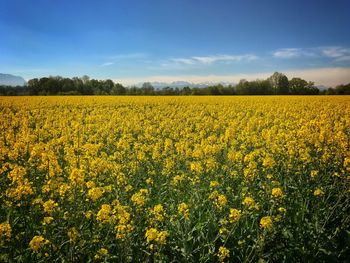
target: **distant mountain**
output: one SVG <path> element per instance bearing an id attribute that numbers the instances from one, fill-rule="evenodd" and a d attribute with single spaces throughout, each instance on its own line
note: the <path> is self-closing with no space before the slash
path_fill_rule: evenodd
<path id="1" fill-rule="evenodd" d="M 323 85 L 317 85 L 319 86 L 315 86 L 321 91 L 323 91 L 328 89 L 330 87 L 327 87 Z"/>
<path id="2" fill-rule="evenodd" d="M 159 89 L 167 87 L 174 88 L 182 88 L 187 86 L 193 88 L 203 88 L 211 86 L 220 84 L 224 86 L 228 86 L 230 85 L 234 86 L 237 84 L 233 82 L 209 82 L 195 83 L 184 81 L 175 81 L 173 82 L 168 82 L 170 83 L 164 82 L 153 82 L 149 83 L 156 89 Z M 143 83 L 139 83 L 134 86 L 138 87 L 142 87 Z"/>
<path id="3" fill-rule="evenodd" d="M 0 85 L 15 86 L 23 86 L 27 83 L 26 82 L 23 78 L 19 76 L 15 76 L 10 74 L 6 74 L 0 73 Z"/>

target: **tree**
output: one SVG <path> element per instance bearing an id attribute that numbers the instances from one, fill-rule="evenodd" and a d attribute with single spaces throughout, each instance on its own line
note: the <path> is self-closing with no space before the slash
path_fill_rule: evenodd
<path id="1" fill-rule="evenodd" d="M 186 86 L 182 88 L 180 92 L 181 95 L 190 95 L 191 93 L 191 88 L 187 86 Z"/>
<path id="2" fill-rule="evenodd" d="M 101 88 L 102 90 L 102 94 L 111 94 L 111 92 L 114 86 L 114 82 L 112 80 L 108 79 L 103 81 L 102 82 Z"/>
<path id="3" fill-rule="evenodd" d="M 81 79 L 77 77 L 73 77 L 72 79 L 74 86 L 74 90 L 79 94 L 84 94 L 84 85 L 82 79 Z"/>
<path id="4" fill-rule="evenodd" d="M 154 95 L 154 88 L 150 82 L 146 82 L 144 83 L 143 84 L 141 90 L 143 95 Z"/>
<path id="5" fill-rule="evenodd" d="M 126 93 L 126 89 L 122 84 L 118 83 L 116 83 L 112 89 L 111 94 L 116 95 L 125 95 Z"/>
<path id="6" fill-rule="evenodd" d="M 335 88 L 335 93 L 339 95 L 350 95 L 350 83 L 349 83 L 345 85 L 340 85 Z"/>
<path id="7" fill-rule="evenodd" d="M 310 81 L 309 81 L 306 87 L 306 94 L 304 95 L 315 95 L 319 94 L 320 90 L 314 85 L 314 82 Z"/>
<path id="8" fill-rule="evenodd" d="M 74 81 L 68 78 L 65 78 L 61 80 L 62 84 L 61 90 L 63 93 L 64 94 L 77 93 L 77 92 L 75 88 Z"/>
<path id="9" fill-rule="evenodd" d="M 221 95 L 220 91 L 218 86 L 210 86 L 208 87 L 209 95 Z"/>
<path id="10" fill-rule="evenodd" d="M 90 77 L 86 75 L 83 75 L 81 78 L 82 82 L 85 84 L 86 84 L 90 81 Z"/>
<path id="11" fill-rule="evenodd" d="M 287 77 L 283 74 L 278 72 L 274 72 L 274 74 L 268 79 L 273 89 L 275 95 L 276 94 L 282 94 L 284 95 L 289 93 L 289 82 Z"/>
<path id="12" fill-rule="evenodd" d="M 101 87 L 100 83 L 101 84 L 98 80 L 94 79 L 91 79 L 88 83 L 88 84 L 91 88 L 93 92 L 94 95 L 101 95 L 102 91 Z"/>
<path id="13" fill-rule="evenodd" d="M 300 78 L 293 78 L 289 81 L 290 93 L 292 94 L 299 95 L 304 94 L 306 90 L 308 85 L 307 81 Z"/>
<path id="14" fill-rule="evenodd" d="M 34 78 L 34 79 L 29 80 L 27 84 L 28 86 L 28 90 L 30 95 L 38 95 L 38 94 L 40 90 L 39 82 L 38 78 Z"/>

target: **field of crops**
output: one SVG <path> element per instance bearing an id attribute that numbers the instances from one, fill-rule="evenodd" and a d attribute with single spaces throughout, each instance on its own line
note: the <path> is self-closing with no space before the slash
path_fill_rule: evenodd
<path id="1" fill-rule="evenodd" d="M 0 262 L 160 262 L 256 262 L 345 261 L 350 252 L 350 97 L 283 97 L 266 97 L 0 97 Z"/>

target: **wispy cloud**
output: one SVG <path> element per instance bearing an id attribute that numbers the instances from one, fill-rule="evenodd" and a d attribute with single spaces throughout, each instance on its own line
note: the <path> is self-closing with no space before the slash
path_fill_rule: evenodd
<path id="1" fill-rule="evenodd" d="M 337 58 L 343 56 L 347 51 L 348 50 L 338 47 L 327 47 L 322 49 L 322 52 L 325 56 L 333 58 Z"/>
<path id="2" fill-rule="evenodd" d="M 149 55 L 146 53 L 130 53 L 126 54 L 117 54 L 103 57 L 104 60 L 108 60 L 100 65 L 101 66 L 105 67 L 106 66 L 110 66 L 122 61 L 129 60 L 138 60 L 147 58 Z"/>
<path id="3" fill-rule="evenodd" d="M 182 64 L 191 65 L 195 64 L 195 61 L 191 58 L 172 58 L 174 59 L 170 59 L 170 61 L 175 62 L 177 64 Z M 164 65 L 166 65 L 165 63 Z"/>
<path id="4" fill-rule="evenodd" d="M 350 55 L 346 55 L 339 57 L 334 60 L 337 62 L 350 62 Z"/>
<path id="5" fill-rule="evenodd" d="M 245 61 L 247 62 L 252 61 L 258 59 L 258 56 L 251 54 L 246 54 L 242 55 L 219 55 L 199 56 L 194 56 L 186 58 L 173 58 L 169 60 L 177 64 L 190 65 L 208 65 L 220 62 L 230 63 L 231 62 L 238 62 Z"/>
<path id="6" fill-rule="evenodd" d="M 204 64 L 211 64 L 217 62 L 235 62 L 246 61 L 250 61 L 258 59 L 258 57 L 254 55 L 250 54 L 245 54 L 247 55 L 222 55 L 208 56 L 204 56 L 192 57 L 192 59 Z"/>
<path id="7" fill-rule="evenodd" d="M 273 57 L 281 59 L 287 59 L 312 57 L 317 58 L 325 58 L 330 59 L 334 62 L 339 62 L 350 61 L 350 48 L 343 47 L 337 46 L 331 46 L 329 47 L 325 47 L 303 48 L 282 48 L 277 50 L 272 53 Z"/>
<path id="8" fill-rule="evenodd" d="M 303 54 L 302 49 L 298 48 L 282 48 L 284 49 L 279 49 L 274 52 L 273 51 L 273 56 L 277 58 L 294 58 L 299 57 Z"/>
<path id="9" fill-rule="evenodd" d="M 100 66 L 110 66 L 116 63 L 112 62 L 105 62 L 107 63 L 104 63 Z"/>
<path id="10" fill-rule="evenodd" d="M 333 60 L 335 61 L 350 61 L 350 48 L 347 48 L 336 46 L 332 47 L 326 47 L 321 49 L 322 54 L 327 57 L 335 59 Z"/>

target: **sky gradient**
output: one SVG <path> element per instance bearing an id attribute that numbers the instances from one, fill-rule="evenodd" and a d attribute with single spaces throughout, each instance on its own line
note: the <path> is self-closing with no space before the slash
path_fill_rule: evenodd
<path id="1" fill-rule="evenodd" d="M 27 80 L 36 77 L 60 75 L 66 77 L 88 75 L 93 78 L 102 79 L 109 78 L 127 85 L 148 81 L 170 81 L 213 82 L 222 81 L 237 82 L 242 78 L 250 79 L 264 78 L 276 71 L 285 73 L 288 77 L 299 76 L 323 85 L 330 86 L 350 82 L 350 1 L 346 0 L 303 0 L 266 1 L 250 0 L 241 1 L 225 0 L 141 0 L 61 1 L 45 0 L 0 0 L 0 72 L 23 76 Z"/>

